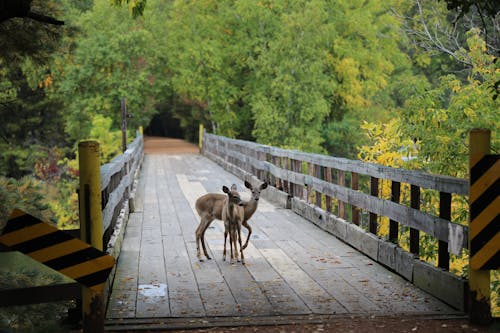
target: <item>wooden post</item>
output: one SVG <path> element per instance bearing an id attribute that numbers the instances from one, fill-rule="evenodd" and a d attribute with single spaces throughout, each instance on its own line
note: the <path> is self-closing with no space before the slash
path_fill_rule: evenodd
<path id="1" fill-rule="evenodd" d="M 419 231 L 418 229 L 410 228 L 410 252 L 418 256 L 419 256 Z M 410 192 L 410 204 L 411 208 L 418 210 L 420 209 L 420 187 L 415 185 L 411 185 Z"/>
<path id="2" fill-rule="evenodd" d="M 446 220 L 451 220 L 451 193 L 440 192 L 440 204 L 439 217 Z M 449 261 L 448 242 L 443 241 L 439 240 L 438 245 L 438 267 L 445 269 L 445 270 L 449 270 Z"/>
<path id="3" fill-rule="evenodd" d="M 124 97 L 121 102 L 121 115 L 122 121 L 121 125 L 122 137 L 122 152 L 125 152 L 127 148 L 127 137 L 126 139 L 127 133 L 126 134 L 127 128 L 127 123 L 126 119 L 127 117 L 126 102 L 126 98 Z"/>
<path id="4" fill-rule="evenodd" d="M 389 230 L 389 240 L 394 243 L 398 243 L 399 233 L 399 226 L 398 222 L 391 219 L 390 221 Z M 400 201 L 400 182 L 392 181 L 391 184 L 391 201 L 394 202 L 399 203 Z"/>
<path id="5" fill-rule="evenodd" d="M 377 233 L 377 214 L 370 212 L 369 215 L 369 232 L 376 235 Z M 371 196 L 378 197 L 379 187 L 378 180 L 379 179 L 375 177 L 371 177 L 370 180 L 370 192 Z"/>
<path id="6" fill-rule="evenodd" d="M 322 193 L 318 191 L 315 191 L 315 205 L 321 208 L 322 208 Z M 321 166 L 319 165 L 313 164 L 314 176 L 319 179 L 322 179 L 321 172 Z"/>
<path id="7" fill-rule="evenodd" d="M 79 160 L 80 194 L 80 201 L 79 214 L 81 234 L 81 239 L 99 250 L 103 250 L 103 234 L 101 196 L 100 173 L 99 143 L 93 139 L 88 141 L 81 141 L 78 146 Z M 83 330 L 86 333 L 99 333 L 104 332 L 104 303 L 102 290 L 100 291 L 83 287 L 82 292 Z"/>
<path id="8" fill-rule="evenodd" d="M 472 254 L 469 258 L 469 314 L 471 323 L 475 324 L 486 325 L 492 322 L 490 299 L 490 270 L 477 270 L 472 268 L 471 262 Z M 469 166 L 470 171 L 482 157 L 490 153 L 490 142 L 491 134 L 489 130 L 481 129 L 475 129 L 470 132 L 470 147 Z M 469 249 L 471 249 L 471 241 L 473 237 L 474 229 L 472 222 L 479 223 L 471 219 L 470 223 L 469 242 Z M 475 194 L 470 190 L 469 200 L 472 203 L 477 199 Z"/>
<path id="9" fill-rule="evenodd" d="M 330 183 L 332 182 L 332 179 L 331 168 L 327 167 L 325 167 L 324 172 L 324 180 Z M 325 195 L 326 205 L 326 210 L 331 213 L 332 211 L 332 200 L 331 196 Z"/>
<path id="10" fill-rule="evenodd" d="M 308 203 L 312 203 L 312 188 L 313 187 L 309 186 L 307 188 L 307 193 L 306 198 L 307 196 L 307 201 Z M 314 164 L 311 162 L 309 162 L 308 165 L 308 175 L 311 176 L 315 176 L 314 171 Z"/>
<path id="11" fill-rule="evenodd" d="M 345 208 L 346 204 L 343 201 L 339 200 L 338 201 L 338 213 L 339 217 L 345 220 L 346 220 L 346 213 Z M 344 187 L 345 187 L 345 172 L 342 170 L 338 170 L 338 185 Z"/>
<path id="12" fill-rule="evenodd" d="M 358 207 L 351 205 L 352 221 L 355 225 L 359 225 L 360 223 L 360 212 Z M 351 187 L 354 191 L 359 189 L 359 174 L 354 172 L 352 172 L 351 177 Z"/>
<path id="13" fill-rule="evenodd" d="M 200 124 L 199 127 L 199 145 L 200 151 L 202 150 L 203 142 L 203 138 L 204 128 L 203 124 Z"/>

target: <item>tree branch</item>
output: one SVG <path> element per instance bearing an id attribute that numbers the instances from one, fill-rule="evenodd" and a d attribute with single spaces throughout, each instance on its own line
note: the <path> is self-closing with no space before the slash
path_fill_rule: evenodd
<path id="1" fill-rule="evenodd" d="M 32 0 L 0 0 L 0 23 L 16 17 L 23 18 L 28 18 L 44 23 L 56 25 L 63 25 L 64 21 L 58 20 L 52 17 L 37 13 L 31 11 L 31 4 Z"/>
<path id="2" fill-rule="evenodd" d="M 64 25 L 64 21 L 62 21 L 55 19 L 55 18 L 40 14 L 29 11 L 26 16 L 27 17 L 40 22 L 49 24 L 58 25 Z"/>

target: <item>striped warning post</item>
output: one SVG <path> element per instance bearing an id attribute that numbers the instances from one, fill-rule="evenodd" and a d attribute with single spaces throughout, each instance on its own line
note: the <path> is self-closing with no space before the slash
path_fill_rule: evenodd
<path id="1" fill-rule="evenodd" d="M 27 255 L 53 269 L 96 291 L 101 290 L 113 267 L 115 262 L 113 257 L 66 233 L 20 210 L 14 210 L 9 219 L 0 238 L 0 243 L 13 251 L 18 251 Z"/>
<path id="2" fill-rule="evenodd" d="M 470 178 L 470 260 L 471 268 L 475 270 L 492 270 L 500 268 L 500 159 L 500 155 L 484 155 L 471 163 Z"/>

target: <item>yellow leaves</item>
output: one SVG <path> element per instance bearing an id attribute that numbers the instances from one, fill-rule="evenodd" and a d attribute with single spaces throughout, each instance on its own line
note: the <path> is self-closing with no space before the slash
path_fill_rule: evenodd
<path id="1" fill-rule="evenodd" d="M 47 74 L 43 80 L 38 84 L 39 88 L 48 88 L 52 86 L 53 84 L 53 80 L 51 75 L 49 74 Z"/>
<path id="2" fill-rule="evenodd" d="M 471 120 L 475 120 L 476 118 L 476 111 L 469 107 L 467 107 L 463 109 L 464 113 L 467 117 L 467 118 Z"/>

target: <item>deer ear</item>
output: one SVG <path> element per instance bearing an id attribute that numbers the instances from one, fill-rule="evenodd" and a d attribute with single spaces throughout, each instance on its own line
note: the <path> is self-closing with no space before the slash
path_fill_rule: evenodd
<path id="1" fill-rule="evenodd" d="M 223 186 L 222 189 L 224 193 L 229 193 L 230 192 L 228 188 L 225 186 Z"/>
<path id="2" fill-rule="evenodd" d="M 260 187 L 261 190 L 265 189 L 266 187 L 267 189 L 268 183 L 266 182 L 264 182 Z"/>
<path id="3" fill-rule="evenodd" d="M 252 185 L 247 181 L 245 181 L 245 183 L 244 183 L 246 188 L 251 189 L 252 189 Z"/>
<path id="4" fill-rule="evenodd" d="M 237 191 L 237 187 L 236 184 L 234 184 L 231 186 L 231 190 L 233 191 Z"/>

